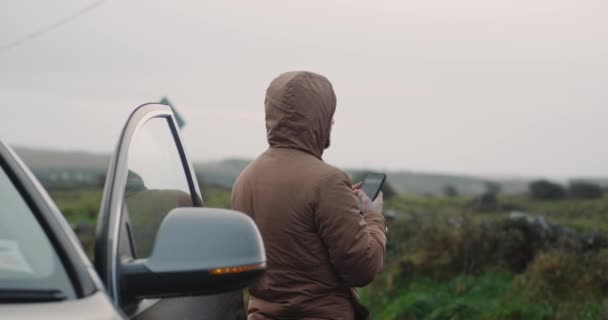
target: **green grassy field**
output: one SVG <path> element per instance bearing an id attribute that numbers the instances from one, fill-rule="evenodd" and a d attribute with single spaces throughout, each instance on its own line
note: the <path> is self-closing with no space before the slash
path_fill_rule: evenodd
<path id="1" fill-rule="evenodd" d="M 544 319 L 553 315 L 552 305 L 544 303 L 529 303 L 524 296 L 517 296 L 513 294 L 513 275 L 507 272 L 492 272 L 477 276 L 462 275 L 446 281 L 440 281 L 427 278 L 415 278 L 400 286 L 392 295 L 379 295 L 373 290 L 363 290 L 362 299 L 370 308 L 375 319 L 529 319 Z"/>
<path id="2" fill-rule="evenodd" d="M 603 242 L 608 234 L 608 199 L 584 200 L 536 201 L 524 196 L 499 196 L 498 201 L 501 206 L 488 210 L 475 209 L 472 197 L 429 197 L 400 195 L 385 201 L 385 210 L 394 213 L 396 219 L 389 223 L 389 240 L 385 268 L 373 284 L 361 290 L 362 301 L 370 308 L 375 319 L 608 319 L 608 240 Z M 102 190 L 96 189 L 50 190 L 51 195 L 72 225 L 95 223 Z M 509 219 L 510 211 L 506 207 L 525 212 L 531 217 L 544 217 L 549 223 L 569 229 L 564 235 L 538 233 L 524 221 Z M 206 205 L 212 207 L 230 207 L 230 192 L 222 188 L 202 188 Z M 91 253 L 92 240 L 84 239 L 84 246 Z"/>
<path id="3" fill-rule="evenodd" d="M 66 218 L 71 224 L 88 223 L 94 224 L 96 221 L 102 196 L 102 188 L 87 188 L 69 189 L 52 189 L 48 190 L 50 195 Z"/>

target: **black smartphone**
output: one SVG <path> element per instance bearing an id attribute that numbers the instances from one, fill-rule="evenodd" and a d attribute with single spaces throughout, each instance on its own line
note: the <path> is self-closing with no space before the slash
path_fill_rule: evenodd
<path id="1" fill-rule="evenodd" d="M 386 179 L 386 174 L 382 173 L 368 173 L 363 181 L 360 189 L 373 201 L 378 195 Z"/>

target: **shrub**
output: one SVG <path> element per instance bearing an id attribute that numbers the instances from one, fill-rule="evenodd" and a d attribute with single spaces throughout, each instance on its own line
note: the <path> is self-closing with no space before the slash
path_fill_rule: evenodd
<path id="1" fill-rule="evenodd" d="M 459 195 L 457 188 L 452 185 L 446 185 L 445 187 L 444 185 L 443 191 L 444 195 L 448 197 L 454 197 Z"/>
<path id="2" fill-rule="evenodd" d="M 538 180 L 530 183 L 529 188 L 530 195 L 535 199 L 544 200 L 558 200 L 566 198 L 566 190 L 561 185 L 544 180 Z"/>
<path id="3" fill-rule="evenodd" d="M 500 184 L 496 182 L 492 181 L 484 181 L 484 186 L 486 190 L 485 193 L 492 194 L 496 195 L 500 193 L 502 188 Z"/>
<path id="4" fill-rule="evenodd" d="M 608 241 L 602 236 L 584 236 L 552 224 L 541 218 L 530 218 L 491 220 L 483 223 L 474 223 L 467 215 L 445 219 L 431 219 L 407 230 L 407 237 L 401 237 L 396 241 L 389 236 L 389 243 L 396 242 L 389 249 L 389 256 L 396 260 L 390 265 L 387 279 L 389 287 L 418 275 L 428 276 L 434 279 L 449 279 L 455 276 L 465 274 L 474 275 L 489 271 L 504 269 L 514 273 L 523 273 L 539 252 L 559 248 L 573 252 L 597 252 L 608 247 Z M 390 251 L 399 248 L 399 253 L 395 254 Z"/>
<path id="5" fill-rule="evenodd" d="M 499 210 L 500 206 L 498 198 L 496 194 L 489 192 L 485 192 L 485 193 L 473 199 L 470 204 L 470 208 L 475 212 L 495 212 Z"/>
<path id="6" fill-rule="evenodd" d="M 603 197 L 603 192 L 602 188 L 598 185 L 593 183 L 582 181 L 575 181 L 570 183 L 569 188 L 569 195 L 574 198 L 583 199 L 598 199 Z"/>
<path id="7" fill-rule="evenodd" d="M 485 223 L 480 225 L 472 223 L 466 216 L 457 226 L 439 223 L 423 226 L 407 241 L 411 250 L 398 261 L 399 273 L 391 275 L 391 282 L 403 280 L 416 275 L 424 275 L 436 279 L 448 279 L 457 275 L 466 274 L 479 274 L 486 271 L 499 268 L 505 268 L 515 272 L 522 272 L 543 244 L 535 229 L 523 221 L 502 220 Z"/>
<path id="8" fill-rule="evenodd" d="M 585 314 L 585 319 L 597 319 L 598 314 L 601 310 L 602 299 L 608 295 L 608 249 L 597 252 L 578 252 L 556 249 L 548 252 L 539 253 L 524 274 L 518 276 L 514 282 L 513 295 L 523 296 L 540 303 L 548 303 L 556 306 L 554 319 L 576 319 Z"/>

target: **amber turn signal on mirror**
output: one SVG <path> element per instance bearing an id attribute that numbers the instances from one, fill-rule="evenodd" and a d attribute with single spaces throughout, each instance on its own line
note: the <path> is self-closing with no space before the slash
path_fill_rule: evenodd
<path id="1" fill-rule="evenodd" d="M 255 271 L 264 270 L 266 267 L 266 263 L 262 263 L 258 264 L 250 265 L 234 267 L 216 268 L 209 271 L 210 274 L 215 275 L 235 274 L 240 273 L 251 271 Z"/>

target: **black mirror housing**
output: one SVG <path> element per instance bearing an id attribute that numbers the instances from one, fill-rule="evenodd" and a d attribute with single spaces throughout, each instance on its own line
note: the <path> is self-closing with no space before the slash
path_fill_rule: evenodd
<path id="1" fill-rule="evenodd" d="M 240 212 L 222 209 L 194 208 L 176 208 L 165 217 L 158 232 L 150 258 L 144 259 L 121 261 L 119 273 L 122 280 L 120 289 L 122 300 L 126 304 L 142 298 L 159 298 L 183 296 L 193 296 L 220 293 L 241 289 L 248 285 L 264 272 L 266 265 L 265 251 L 261 236 L 253 220 Z"/>

